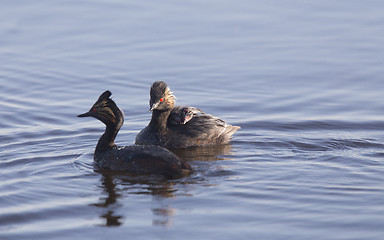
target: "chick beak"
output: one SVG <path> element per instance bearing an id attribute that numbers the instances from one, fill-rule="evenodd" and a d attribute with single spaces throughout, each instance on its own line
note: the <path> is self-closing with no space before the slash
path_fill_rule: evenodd
<path id="1" fill-rule="evenodd" d="M 191 118 L 192 117 L 188 115 L 184 117 L 186 118 L 183 119 L 183 124 L 186 124 Z"/>

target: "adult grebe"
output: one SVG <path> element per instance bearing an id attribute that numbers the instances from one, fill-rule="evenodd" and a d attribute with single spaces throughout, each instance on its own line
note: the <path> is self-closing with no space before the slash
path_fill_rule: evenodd
<path id="1" fill-rule="evenodd" d="M 134 173 L 159 174 L 169 177 L 176 177 L 191 173 L 192 169 L 188 163 L 178 158 L 175 154 L 164 148 L 159 146 L 131 146 L 119 147 L 114 142 L 117 134 L 124 122 L 123 114 L 112 99 L 110 99 L 111 93 L 110 91 L 105 91 L 99 98 L 89 111 L 77 117 L 93 117 L 103 122 L 106 126 L 105 132 L 100 138 L 97 144 L 94 154 L 94 161 L 99 169 L 108 169 L 118 171 L 122 171 Z"/>
<path id="2" fill-rule="evenodd" d="M 229 142 L 232 136 L 241 127 L 229 125 L 223 120 L 217 117 L 203 113 L 200 109 L 198 114 L 194 114 L 192 118 L 184 124 L 174 124 L 173 120 L 170 121 L 170 116 L 175 106 L 175 97 L 165 82 L 159 81 L 154 82 L 150 90 L 150 110 L 153 111 L 151 120 L 147 127 L 145 128 L 137 135 L 135 143 L 139 145 L 157 145 L 172 149 L 173 148 L 184 148 L 196 146 L 207 146 L 219 144 L 225 144 Z"/>

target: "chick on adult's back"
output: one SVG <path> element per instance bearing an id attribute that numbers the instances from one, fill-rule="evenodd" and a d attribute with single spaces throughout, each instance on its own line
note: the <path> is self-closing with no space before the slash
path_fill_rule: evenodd
<path id="1" fill-rule="evenodd" d="M 225 144 L 229 142 L 232 136 L 240 127 L 231 125 L 219 118 L 205 113 L 200 110 L 196 111 L 192 118 L 189 118 L 188 121 L 183 121 L 182 124 L 178 124 L 179 119 L 175 119 L 171 114 L 172 112 L 175 114 L 181 114 L 179 108 L 175 108 L 175 97 L 165 82 L 159 81 L 154 82 L 150 90 L 150 110 L 153 111 L 151 120 L 147 127 L 145 128 L 137 135 L 135 143 L 141 145 L 157 145 L 169 148 L 183 148 L 195 146 L 207 146 L 219 144 Z"/>
<path id="2" fill-rule="evenodd" d="M 175 125 L 185 124 L 190 121 L 193 117 L 198 115 L 200 114 L 204 114 L 204 112 L 198 108 L 185 106 L 175 106 L 172 110 L 169 117 L 168 118 L 168 124 Z"/>
<path id="3" fill-rule="evenodd" d="M 97 144 L 94 154 L 94 161 L 99 169 L 107 169 L 135 173 L 160 174 L 165 176 L 174 177 L 190 173 L 192 169 L 188 163 L 180 159 L 174 154 L 165 148 L 157 146 L 131 146 L 119 147 L 114 142 L 117 134 L 124 122 L 123 114 L 112 99 L 110 99 L 111 93 L 110 91 L 105 91 L 99 98 L 89 111 L 77 117 L 93 117 L 103 122 L 106 126 L 105 132 L 100 138 Z"/>

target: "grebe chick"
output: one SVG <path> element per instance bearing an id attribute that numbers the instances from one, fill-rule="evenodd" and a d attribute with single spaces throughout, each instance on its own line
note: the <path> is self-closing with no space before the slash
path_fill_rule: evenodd
<path id="1" fill-rule="evenodd" d="M 164 148 L 159 146 L 131 146 L 119 147 L 114 143 L 116 136 L 124 122 L 123 114 L 112 99 L 110 99 L 111 93 L 110 91 L 105 91 L 99 98 L 89 111 L 77 117 L 93 117 L 103 122 L 106 126 L 105 132 L 100 138 L 97 144 L 94 154 L 94 161 L 99 169 L 107 169 L 117 171 L 122 171 L 141 174 L 158 174 L 170 177 L 176 177 L 191 173 L 192 169 L 188 163 L 178 158 L 175 154 Z"/>
<path id="2" fill-rule="evenodd" d="M 199 114 L 204 114 L 204 112 L 198 108 L 185 106 L 175 106 L 172 110 L 168 119 L 168 124 L 174 125 L 185 124 L 190 121 L 193 117 Z"/>
<path id="3" fill-rule="evenodd" d="M 150 109 L 152 112 L 152 117 L 150 123 L 137 135 L 135 143 L 139 145 L 157 145 L 172 149 L 173 148 L 184 148 L 198 146 L 208 146 L 220 144 L 227 144 L 230 140 L 232 136 L 240 127 L 228 124 L 222 119 L 203 113 L 200 109 L 198 114 L 193 114 L 193 118 L 189 119 L 185 124 L 174 124 L 175 122 L 172 117 L 170 117 L 172 111 L 175 107 L 175 97 L 165 82 L 158 81 L 153 83 L 150 90 Z"/>

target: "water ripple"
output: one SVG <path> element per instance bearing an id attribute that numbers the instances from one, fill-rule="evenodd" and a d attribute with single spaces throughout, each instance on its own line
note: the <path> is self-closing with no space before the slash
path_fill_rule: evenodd
<path id="1" fill-rule="evenodd" d="M 286 121 L 249 121 L 241 126 L 246 127 L 250 127 L 256 129 L 268 130 L 281 131 L 314 131 L 318 130 L 341 131 L 369 131 L 384 130 L 384 121 L 354 122 L 343 121 L 329 120 L 320 121 L 316 120 L 309 120 L 305 121 L 300 121 L 296 122 Z"/>
<path id="2" fill-rule="evenodd" d="M 36 1 L 3 1 L 0 17 L 0 54 L 4 60 L 0 66 L 0 118 L 0 239 L 90 239 L 131 237 L 135 239 L 169 238 L 180 239 L 191 236 L 195 239 L 251 239 L 257 236 L 262 239 L 319 239 L 321 235 L 331 239 L 383 239 L 384 125 L 382 44 L 383 2 L 376 0 L 371 4 L 361 1 L 292 1 L 278 5 L 264 1 L 247 1 L 243 4 L 233 1 L 190 1 L 178 5 L 168 1 L 51 1 Z M 75 116 L 86 111 L 106 88 L 111 90 L 117 103 L 126 113 L 126 121 L 117 138 L 117 144 L 131 145 L 136 135 L 150 120 L 148 105 L 150 84 L 156 80 L 165 80 L 178 98 L 176 103 L 196 106 L 241 127 L 229 145 L 207 148 L 195 148 L 174 152 L 197 169 L 194 175 L 176 180 L 93 171 L 93 151 L 105 125 L 95 120 L 80 120 Z"/>

